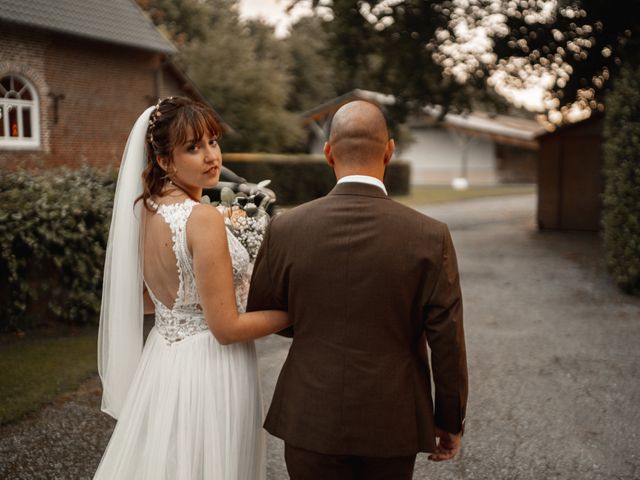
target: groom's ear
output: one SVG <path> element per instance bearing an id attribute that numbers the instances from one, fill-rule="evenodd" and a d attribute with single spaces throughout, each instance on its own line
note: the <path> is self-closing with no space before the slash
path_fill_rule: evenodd
<path id="1" fill-rule="evenodd" d="M 385 167 L 390 162 L 392 157 L 395 150 L 395 143 L 393 139 L 389 139 L 385 149 L 384 162 Z"/>
<path id="2" fill-rule="evenodd" d="M 331 143 L 325 142 L 323 150 L 326 160 L 332 168 L 334 167 L 335 163 L 335 161 L 332 154 L 332 148 L 330 144 Z"/>

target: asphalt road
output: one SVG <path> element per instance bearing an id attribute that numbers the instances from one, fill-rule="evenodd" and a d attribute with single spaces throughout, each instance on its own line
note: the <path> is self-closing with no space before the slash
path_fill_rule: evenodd
<path id="1" fill-rule="evenodd" d="M 549 479 L 604 480 L 640 479 L 639 437 L 640 423 L 640 299 L 620 294 L 605 273 L 599 239 L 596 234 L 547 232 L 538 232 L 534 224 L 535 195 L 473 200 L 420 208 L 422 212 L 449 224 L 457 251 L 465 305 L 465 323 L 470 382 L 470 394 L 463 447 L 456 460 L 436 464 L 419 454 L 414 479 L 545 480 Z M 258 341 L 266 406 L 270 400 L 276 378 L 290 342 L 275 336 Z M 268 438 L 268 479 L 273 480 L 287 479 L 280 439 Z"/>

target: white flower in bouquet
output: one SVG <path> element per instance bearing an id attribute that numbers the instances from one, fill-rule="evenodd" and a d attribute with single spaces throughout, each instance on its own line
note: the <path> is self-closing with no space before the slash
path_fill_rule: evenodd
<path id="1" fill-rule="evenodd" d="M 261 187 L 266 187 L 271 181 L 266 180 L 259 183 L 256 188 L 247 195 L 243 193 L 235 193 L 228 187 L 223 188 L 220 195 L 221 201 L 214 204 L 223 215 L 227 226 L 234 235 L 242 244 L 249 254 L 252 262 L 254 261 L 264 237 L 270 218 L 265 209 L 271 201 L 266 196 L 259 205 L 255 204 L 256 195 Z M 205 203 L 210 203 L 206 195 L 203 199 Z"/>

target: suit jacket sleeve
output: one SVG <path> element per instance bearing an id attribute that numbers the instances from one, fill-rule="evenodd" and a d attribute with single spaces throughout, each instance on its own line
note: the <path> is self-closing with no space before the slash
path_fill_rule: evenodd
<path id="1" fill-rule="evenodd" d="M 435 284 L 430 282 L 432 289 L 423 308 L 427 340 L 431 350 L 431 358 L 435 389 L 435 424 L 440 428 L 451 433 L 463 432 L 468 392 L 468 381 L 463 323 L 462 300 L 458 269 L 455 251 L 448 228 L 444 226 L 443 230 L 441 264 L 435 279 Z"/>
<path id="2" fill-rule="evenodd" d="M 269 226 L 265 234 L 263 241 L 256 258 L 253 270 L 248 298 L 246 311 L 273 310 L 281 310 L 288 311 L 288 298 L 286 290 L 286 286 L 282 275 L 276 275 L 276 270 L 281 271 L 271 264 L 276 260 L 275 246 L 272 242 L 272 229 L 275 218 Z M 277 333 L 289 337 L 293 337 L 293 327 L 289 327 Z"/>

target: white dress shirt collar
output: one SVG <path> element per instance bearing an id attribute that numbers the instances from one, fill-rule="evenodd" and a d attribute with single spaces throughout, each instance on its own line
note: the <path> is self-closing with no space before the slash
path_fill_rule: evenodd
<path id="1" fill-rule="evenodd" d="M 383 190 L 386 195 L 388 195 L 386 188 L 383 182 L 377 178 L 365 175 L 350 175 L 340 178 L 337 182 L 337 184 L 346 183 L 363 183 L 373 185 L 378 187 Z"/>

